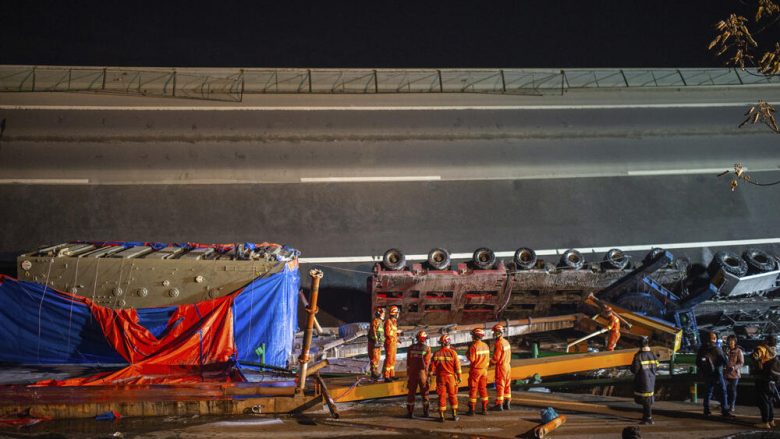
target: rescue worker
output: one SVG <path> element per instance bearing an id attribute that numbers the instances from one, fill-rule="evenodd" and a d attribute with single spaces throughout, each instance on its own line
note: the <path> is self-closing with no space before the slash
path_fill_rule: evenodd
<path id="1" fill-rule="evenodd" d="M 449 336 L 445 334 L 438 339 L 441 347 L 433 356 L 433 368 L 436 374 L 436 381 L 437 391 L 439 398 L 439 418 L 440 422 L 444 422 L 446 409 L 448 399 L 450 404 L 452 412 L 452 421 L 459 421 L 457 396 L 458 386 L 461 381 L 461 366 L 459 361 L 457 352 L 449 346 L 451 342 Z"/>
<path id="2" fill-rule="evenodd" d="M 467 358 L 470 363 L 469 377 L 468 379 L 469 391 L 468 416 L 473 416 L 475 412 L 478 392 L 480 397 L 482 409 L 481 414 L 486 416 L 489 399 L 487 389 L 487 371 L 490 361 L 490 351 L 488 345 L 482 341 L 485 335 L 484 329 L 476 328 L 471 333 L 473 342 L 470 345 L 467 354 Z"/>
<path id="3" fill-rule="evenodd" d="M 607 346 L 607 351 L 614 351 L 620 337 L 620 321 L 618 317 L 611 307 L 605 305 L 604 310 L 604 314 L 608 321 L 607 327 L 608 331 Z"/>
<path id="4" fill-rule="evenodd" d="M 654 402 L 654 389 L 657 369 L 659 364 L 655 355 L 651 352 L 648 339 L 643 336 L 640 350 L 634 356 L 631 366 L 631 372 L 635 375 L 634 380 L 634 398 L 636 403 L 642 405 L 643 409 L 643 416 L 640 424 L 653 424 L 652 413 L 652 406 Z"/>
<path id="5" fill-rule="evenodd" d="M 409 418 L 413 418 L 413 414 L 415 402 L 415 395 L 419 386 L 423 409 L 423 417 L 429 417 L 429 376 L 431 367 L 432 353 L 431 349 L 426 343 L 428 334 L 424 331 L 419 331 L 416 335 L 416 343 L 411 346 L 407 352 L 407 386 L 408 390 L 407 399 L 407 409 Z"/>
<path id="6" fill-rule="evenodd" d="M 504 327 L 500 324 L 496 324 L 492 329 L 495 340 L 494 352 L 490 364 L 495 366 L 495 372 L 496 400 L 494 410 L 499 411 L 511 409 L 511 347 L 508 341 L 503 337 Z"/>
<path id="7" fill-rule="evenodd" d="M 374 380 L 378 380 L 380 376 L 379 373 L 379 364 L 381 356 L 381 348 L 384 342 L 384 324 L 383 324 L 385 312 L 383 307 L 376 307 L 374 317 L 371 322 L 368 335 L 368 353 L 370 361 L 371 377 Z"/>
<path id="8" fill-rule="evenodd" d="M 394 305 L 389 307 L 389 316 L 384 322 L 384 332 L 385 338 L 384 342 L 385 352 L 385 359 L 382 373 L 385 381 L 395 381 L 395 366 L 398 338 L 397 321 L 399 314 L 399 308 Z"/>

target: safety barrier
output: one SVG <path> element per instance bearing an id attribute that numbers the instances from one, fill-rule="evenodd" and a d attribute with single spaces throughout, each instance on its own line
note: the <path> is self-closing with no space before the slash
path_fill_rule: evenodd
<path id="1" fill-rule="evenodd" d="M 311 94 L 446 93 L 476 93 L 531 94 L 563 93 L 571 89 L 594 89 L 763 85 L 780 84 L 778 75 L 762 75 L 754 69 L 719 68 L 599 69 L 310 69 L 226 68 L 130 68 L 108 67 L 34 66 L 7 66 L 0 66 L 0 92 L 75 92 L 86 91 L 162 97 L 177 97 L 214 100 L 241 101 L 243 94 L 273 94 L 278 93 Z"/>

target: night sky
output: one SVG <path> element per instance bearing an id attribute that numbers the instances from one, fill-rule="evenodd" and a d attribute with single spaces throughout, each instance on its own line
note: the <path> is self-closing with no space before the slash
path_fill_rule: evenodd
<path id="1" fill-rule="evenodd" d="M 705 49 L 713 34 L 713 24 L 733 11 L 745 13 L 756 0 L 672 0 L 612 1 L 583 0 L 493 1 L 379 1 L 347 2 L 312 0 L 308 2 L 172 2 L 161 0 L 155 2 L 12 1 L 0 1 L 0 64 L 286 67 L 686 67 L 719 66 L 721 62 Z M 780 25 L 758 35 L 773 41 L 780 40 Z"/>

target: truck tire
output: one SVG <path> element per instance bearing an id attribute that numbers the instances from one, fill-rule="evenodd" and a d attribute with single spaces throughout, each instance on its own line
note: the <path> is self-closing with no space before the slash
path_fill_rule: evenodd
<path id="1" fill-rule="evenodd" d="M 712 278 L 721 268 L 725 271 L 737 277 L 744 277 L 748 270 L 748 266 L 746 262 L 735 253 L 728 251 L 719 251 L 714 255 L 712 260 L 709 265 L 708 270 L 709 276 Z"/>
<path id="2" fill-rule="evenodd" d="M 569 249 L 562 254 L 560 261 L 560 266 L 576 270 L 582 269 L 585 263 L 585 259 L 583 255 L 578 251 L 574 249 Z"/>
<path id="3" fill-rule="evenodd" d="M 493 267 L 496 261 L 496 257 L 494 252 L 488 248 L 478 248 L 473 254 L 472 261 L 475 267 L 479 269 L 489 269 Z"/>
<path id="4" fill-rule="evenodd" d="M 382 265 L 388 270 L 397 271 L 404 270 L 406 263 L 405 255 L 399 250 L 394 248 L 388 250 L 384 253 L 382 261 Z"/>
<path id="5" fill-rule="evenodd" d="M 449 266 L 451 262 L 451 257 L 449 251 L 443 248 L 434 248 L 428 253 L 427 262 L 430 267 L 435 270 L 446 270 Z"/>
<path id="6" fill-rule="evenodd" d="M 522 247 L 518 248 L 514 254 L 513 260 L 515 264 L 518 269 L 531 269 L 536 265 L 537 261 L 537 256 L 534 250 L 528 248 Z"/>
<path id="7" fill-rule="evenodd" d="M 610 249 L 605 255 L 604 262 L 606 267 L 614 269 L 621 270 L 625 269 L 629 261 L 628 256 L 621 250 L 617 248 Z"/>
<path id="8" fill-rule="evenodd" d="M 767 272 L 775 270 L 777 266 L 775 258 L 770 254 L 759 249 L 749 248 L 743 252 L 742 256 L 748 266 L 748 273 L 755 274 Z"/>

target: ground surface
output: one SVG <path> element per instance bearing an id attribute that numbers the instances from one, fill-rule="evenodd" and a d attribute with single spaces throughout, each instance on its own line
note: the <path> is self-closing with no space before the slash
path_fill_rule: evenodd
<path id="1" fill-rule="evenodd" d="M 445 437 L 511 438 L 525 433 L 538 424 L 540 407 L 547 405 L 553 406 L 569 420 L 550 437 L 571 438 L 619 438 L 622 430 L 627 426 L 636 426 L 640 416 L 639 407 L 628 399 L 585 395 L 557 394 L 551 396 L 529 392 L 516 392 L 513 408 L 510 412 L 490 412 L 488 416 L 464 417 L 465 407 L 461 407 L 461 420 L 457 422 L 448 421 L 442 424 L 433 419 L 405 419 L 405 399 L 399 398 L 338 406 L 342 417 L 337 420 L 331 419 L 324 409 L 298 416 L 270 417 L 263 416 L 231 418 L 128 418 L 113 422 L 89 420 L 48 422 L 23 430 L 0 430 L 0 437 L 18 438 L 23 437 L 48 438 L 139 437 L 160 439 L 177 438 L 201 439 L 227 437 L 235 439 L 261 437 L 288 438 L 371 437 Z M 701 404 L 673 402 L 658 402 L 655 408 L 655 426 L 640 426 L 642 438 L 669 438 L 780 437 L 772 432 L 760 432 L 751 426 L 759 421 L 756 407 L 738 407 L 738 417 L 734 420 L 727 420 L 717 416 L 706 418 L 701 416 Z M 461 394 L 459 399 L 464 400 L 467 395 Z"/>

